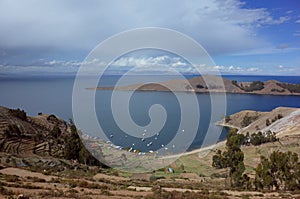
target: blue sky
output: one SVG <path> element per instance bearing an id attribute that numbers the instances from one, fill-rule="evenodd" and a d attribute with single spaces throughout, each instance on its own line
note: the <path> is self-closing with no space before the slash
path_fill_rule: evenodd
<path id="1" fill-rule="evenodd" d="M 277 1 L 265 0 L 249 0 L 245 1 L 233 0 L 204 0 L 198 1 L 164 0 L 142 1 L 134 0 L 128 1 L 116 0 L 108 1 L 50 0 L 26 0 L 22 1 L 10 0 L 0 0 L 0 74 L 29 74 L 33 73 L 54 74 L 75 73 L 83 60 L 96 45 L 110 36 L 129 29 L 153 26 L 173 29 L 181 32 L 193 38 L 205 48 L 217 64 L 210 70 L 220 70 L 223 74 L 278 75 L 300 75 L 300 1 L 294 0 Z M 146 54 L 137 56 L 133 54 L 130 60 L 122 63 L 139 64 L 149 60 L 150 64 L 166 64 L 175 65 L 178 60 L 168 56 L 161 60 L 161 55 Z M 125 66 L 121 63 L 120 68 Z"/>

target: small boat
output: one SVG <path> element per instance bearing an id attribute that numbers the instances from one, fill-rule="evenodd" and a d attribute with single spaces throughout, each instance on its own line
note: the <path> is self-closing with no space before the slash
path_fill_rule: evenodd
<path id="1" fill-rule="evenodd" d="M 142 138 L 141 141 L 144 142 L 145 140 L 145 138 Z"/>

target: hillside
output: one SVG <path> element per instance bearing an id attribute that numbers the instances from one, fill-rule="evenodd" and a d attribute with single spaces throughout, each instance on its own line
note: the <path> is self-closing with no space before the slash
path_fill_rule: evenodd
<path id="1" fill-rule="evenodd" d="M 62 152 L 63 146 L 60 141 L 60 140 L 50 135 L 53 129 L 58 127 L 60 132 L 60 136 L 65 136 L 70 134 L 70 129 L 66 122 L 60 119 L 53 115 L 45 114 L 40 114 L 35 117 L 26 116 L 26 113 L 20 110 L 16 109 L 17 110 L 9 109 L 4 107 L 0 107 L 0 152 L 3 152 L 13 154 L 39 155 L 43 156 L 48 155 L 56 157 L 61 157 L 63 156 Z"/>
<path id="2" fill-rule="evenodd" d="M 299 198 L 299 192 L 283 191 L 278 192 L 270 191 L 259 191 L 252 189 L 248 190 L 230 189 L 228 182 L 228 170 L 212 168 L 212 158 L 218 149 L 225 150 L 225 143 L 221 142 L 214 146 L 189 152 L 183 155 L 173 163 L 153 172 L 138 174 L 133 174 L 109 168 L 80 164 L 80 159 L 67 160 L 64 152 L 69 143 L 73 142 L 72 132 L 74 128 L 71 123 L 67 123 L 53 115 L 43 114 L 34 117 L 28 116 L 22 110 L 0 107 L 0 140 L 1 144 L 0 157 L 0 198 L 122 198 L 126 199 L 133 198 L 226 198 L 230 199 L 239 198 Z M 258 146 L 248 145 L 241 148 L 245 155 L 246 172 L 253 180 L 254 176 L 254 169 L 260 161 L 260 155 L 268 156 L 274 150 L 286 151 L 288 150 L 299 154 L 300 126 L 300 109 L 286 108 L 281 107 L 269 112 L 244 111 L 231 115 L 229 121 L 222 121 L 222 125 L 235 126 L 241 131 L 246 128 L 252 133 L 252 125 L 260 125 L 261 130 L 269 128 L 277 132 L 281 136 L 278 141 L 262 144 Z M 245 116 L 256 118 L 247 127 L 243 127 L 241 123 Z M 266 118 L 273 118 L 277 115 L 277 120 L 266 127 L 263 124 Z M 108 146 L 104 144 L 98 149 L 108 153 Z M 52 130 L 60 128 L 59 135 Z M 171 168 L 176 172 L 170 173 L 167 168 Z M 167 162 L 170 157 L 166 156 L 164 160 Z M 76 147 L 70 148 L 77 153 Z M 278 120 L 278 114 L 283 116 Z"/>
<path id="3" fill-rule="evenodd" d="M 275 132 L 278 137 L 283 137 L 287 135 L 291 135 L 300 134 L 300 108 L 291 108 L 279 107 L 269 112 L 262 112 L 247 110 L 242 111 L 226 117 L 224 120 L 218 123 L 223 126 L 234 127 L 239 129 L 239 133 L 247 134 L 247 132 L 252 133 L 260 131 L 263 133 L 270 131 Z"/>
<path id="4" fill-rule="evenodd" d="M 170 91 L 170 90 L 178 92 L 195 92 L 199 93 L 216 92 L 222 92 L 243 94 L 247 93 L 248 94 L 276 95 L 300 95 L 300 84 L 289 84 L 281 82 L 275 80 L 271 80 L 264 82 L 257 81 L 251 82 L 238 82 L 234 80 L 229 80 L 225 78 L 222 78 L 224 86 L 216 82 L 220 82 L 220 78 L 215 76 L 199 76 L 192 78 L 188 79 L 190 85 L 186 84 L 186 80 L 179 79 L 175 79 L 163 82 L 143 84 L 137 84 L 125 86 L 115 87 L 97 87 L 96 90 L 114 90 L 112 89 L 121 90 L 128 90 L 151 91 Z M 94 88 L 87 88 L 90 89 L 96 89 Z M 163 86 L 159 84 L 165 85 Z"/>

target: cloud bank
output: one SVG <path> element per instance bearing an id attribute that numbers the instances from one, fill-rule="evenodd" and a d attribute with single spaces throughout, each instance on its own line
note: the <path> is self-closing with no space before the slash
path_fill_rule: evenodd
<path id="1" fill-rule="evenodd" d="M 0 3 L 0 46 L 2 49 L 27 48 L 42 48 L 62 50 L 90 50 L 101 41 L 113 34 L 133 28 L 152 26 L 171 28 L 182 32 L 189 35 L 194 38 L 199 42 L 211 53 L 222 53 L 258 47 L 267 43 L 262 39 L 255 36 L 258 28 L 265 25 L 273 25 L 283 23 L 290 19 L 284 15 L 276 19 L 265 9 L 261 8 L 255 9 L 243 8 L 244 4 L 237 0 L 215 0 L 189 1 L 171 0 L 161 1 L 157 0 L 151 1 L 123 1 L 119 0 L 105 1 L 99 1 L 93 0 L 86 2 L 87 1 L 68 0 L 64 1 L 56 0 L 46 0 L 42 1 L 34 0 L 21 1 L 3 0 Z"/>

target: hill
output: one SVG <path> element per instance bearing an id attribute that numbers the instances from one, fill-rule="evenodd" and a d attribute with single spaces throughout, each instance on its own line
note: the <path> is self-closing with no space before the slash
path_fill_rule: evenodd
<path id="1" fill-rule="evenodd" d="M 123 172 L 109 168 L 103 168 L 96 166 L 89 166 L 86 162 L 80 163 L 80 159 L 71 159 L 64 155 L 69 143 L 78 142 L 74 137 L 74 124 L 65 122 L 54 115 L 42 114 L 34 117 L 28 116 L 23 110 L 0 107 L 0 141 L 1 145 L 0 156 L 0 198 L 125 198 L 225 198 L 299 198 L 299 192 L 284 191 L 276 192 L 271 191 L 243 190 L 231 189 L 228 185 L 228 171 L 224 169 L 217 169 L 212 167 L 212 157 L 218 149 L 224 150 L 225 146 L 224 142 L 219 143 L 215 146 L 186 153 L 170 165 L 153 172 L 144 174 L 134 174 Z M 245 155 L 246 173 L 253 179 L 254 169 L 259 162 L 261 155 L 267 156 L 270 152 L 275 150 L 299 152 L 300 133 L 299 128 L 299 109 L 281 107 L 270 112 L 243 111 L 232 115 L 222 121 L 223 125 L 239 127 L 240 131 L 246 128 L 252 133 L 252 125 L 260 125 L 260 128 L 269 128 L 276 131 L 278 135 L 282 135 L 278 141 L 257 146 L 249 145 L 241 148 Z M 244 128 L 242 124 L 245 116 L 255 118 Z M 267 126 L 262 125 L 266 118 L 274 119 L 275 115 L 278 119 Z M 77 148 L 72 147 L 73 152 L 78 153 Z M 172 168 L 175 172 L 171 173 L 168 168 Z"/>
<path id="2" fill-rule="evenodd" d="M 300 84 L 291 84 L 280 82 L 275 80 L 271 80 L 264 82 L 259 81 L 249 82 L 238 82 L 234 80 L 231 81 L 225 78 L 221 78 L 216 76 L 209 76 L 200 76 L 188 79 L 189 85 L 186 80 L 180 79 L 175 79 L 163 82 L 141 84 L 137 84 L 125 86 L 115 87 L 104 87 L 90 88 L 88 89 L 107 90 L 114 90 L 112 89 L 121 90 L 128 90 L 151 91 L 165 91 L 188 92 L 206 93 L 209 92 L 222 92 L 243 94 L 247 93 L 248 94 L 275 95 L 300 95 Z"/>
<path id="3" fill-rule="evenodd" d="M 246 134 L 247 132 L 252 133 L 261 131 L 263 133 L 270 131 L 275 132 L 278 137 L 283 137 L 289 135 L 300 134 L 300 108 L 293 108 L 279 107 L 269 112 L 263 112 L 247 110 L 242 111 L 226 117 L 220 122 L 217 124 L 224 126 L 233 127 L 239 129 L 239 133 Z"/>

